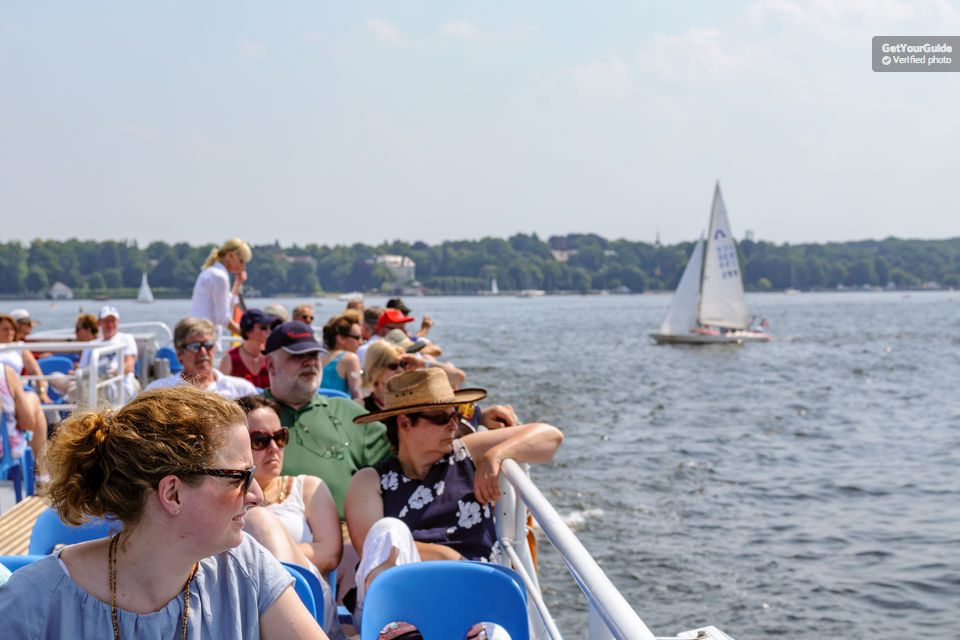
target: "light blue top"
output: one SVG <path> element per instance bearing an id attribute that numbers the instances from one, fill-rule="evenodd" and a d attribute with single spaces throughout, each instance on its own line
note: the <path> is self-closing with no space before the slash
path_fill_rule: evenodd
<path id="1" fill-rule="evenodd" d="M 349 389 L 347 380 L 338 373 L 337 366 L 339 362 L 346 353 L 342 352 L 323 367 L 321 386 L 322 388 L 338 390 L 349 394 Z"/>
<path id="2" fill-rule="evenodd" d="M 244 534 L 241 544 L 218 555 L 203 559 L 191 586 L 187 634 L 189 638 L 259 638 L 259 618 L 293 581 L 286 569 L 250 536 Z M 113 636 L 111 605 L 93 597 L 69 577 L 55 554 L 14 572 L 13 577 L 0 587 L 0 620 L 3 626 L 2 636 L 7 640 L 21 639 L 106 638 Z M 183 612 L 183 592 L 158 612 L 139 614 L 119 609 L 118 614 L 121 638 L 168 640 L 180 636 Z"/>

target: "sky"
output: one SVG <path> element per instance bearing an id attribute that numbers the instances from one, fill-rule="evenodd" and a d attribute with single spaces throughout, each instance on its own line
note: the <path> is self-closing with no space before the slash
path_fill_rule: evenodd
<path id="1" fill-rule="evenodd" d="M 734 233 L 780 243 L 958 237 L 958 112 L 960 73 L 873 73 L 870 40 L 875 35 L 960 35 L 960 3 L 943 0 L 784 0 L 653 2 L 627 0 L 495 2 L 166 1 L 161 3 L 6 0 L 0 9 L 0 241 L 67 238 L 210 243 L 239 235 L 254 244 L 373 244 L 394 240 L 435 242 L 526 234 L 596 233 L 608 238 L 671 243 L 695 239 L 706 226 L 714 183 L 720 180 Z"/>

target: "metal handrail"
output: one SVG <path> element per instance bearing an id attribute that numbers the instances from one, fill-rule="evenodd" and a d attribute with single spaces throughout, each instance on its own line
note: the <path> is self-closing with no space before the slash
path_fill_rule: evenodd
<path id="1" fill-rule="evenodd" d="M 126 389 L 123 383 L 125 375 L 121 364 L 117 374 L 106 378 L 99 378 L 99 361 L 102 355 L 117 353 L 118 361 L 122 363 L 125 353 L 125 346 L 121 343 L 108 343 L 98 340 L 83 342 L 70 341 L 32 342 L 17 342 L 0 344 L 0 352 L 24 349 L 34 351 L 56 353 L 75 353 L 79 351 L 90 350 L 90 357 L 87 366 L 82 369 L 78 367 L 73 376 L 75 380 L 82 370 L 90 380 L 88 401 L 91 408 L 98 405 L 98 389 L 114 384 L 118 387 L 117 401 L 112 403 L 117 406 L 124 404 L 130 399 L 126 397 Z M 68 404 L 40 404 L 43 410 L 69 410 L 77 408 L 79 403 Z M 25 375 L 20 378 L 25 381 L 42 380 L 49 381 L 51 375 Z"/>
<path id="2" fill-rule="evenodd" d="M 577 582 L 592 607 L 597 611 L 603 622 L 617 640 L 656 640 L 654 635 L 612 583 L 576 536 L 563 521 L 560 515 L 526 475 L 515 461 L 508 459 L 501 464 L 501 474 L 515 489 L 519 497 L 533 514 L 547 538 L 560 554 L 571 574 Z"/>

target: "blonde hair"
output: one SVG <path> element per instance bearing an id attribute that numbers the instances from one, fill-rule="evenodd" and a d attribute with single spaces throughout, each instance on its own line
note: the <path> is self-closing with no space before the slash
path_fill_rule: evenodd
<path id="1" fill-rule="evenodd" d="M 250 247 L 246 242 L 239 238 L 228 239 L 220 248 L 214 247 L 200 269 L 205 269 L 213 265 L 216 261 L 233 252 L 239 252 L 244 262 L 249 262 L 252 258 L 252 251 Z"/>
<path id="2" fill-rule="evenodd" d="M 227 428 L 236 425 L 245 425 L 244 412 L 234 403 L 216 394 L 199 390 L 189 385 L 144 392 L 118 411 L 109 409 L 75 414 L 62 423 L 49 445 L 48 458 L 51 472 L 50 501 L 64 522 L 79 525 L 86 515 L 98 517 L 114 517 L 126 524 L 136 523 L 142 515 L 145 495 L 156 488 L 162 478 L 175 474 L 190 484 L 200 483 L 200 479 L 186 472 L 207 466 L 217 449 L 223 445 Z"/>
<path id="3" fill-rule="evenodd" d="M 367 347 L 363 368 L 362 380 L 363 388 L 366 393 L 372 392 L 374 381 L 391 364 L 397 361 L 404 352 L 403 348 L 381 339 L 374 342 Z"/>

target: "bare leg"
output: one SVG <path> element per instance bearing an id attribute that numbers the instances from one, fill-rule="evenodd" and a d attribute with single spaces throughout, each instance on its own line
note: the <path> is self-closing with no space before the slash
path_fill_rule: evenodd
<path id="1" fill-rule="evenodd" d="M 38 476 L 47 476 L 47 471 L 45 455 L 47 440 L 47 421 L 44 412 L 41 408 L 39 397 L 34 393 L 24 393 L 30 411 L 34 418 L 34 424 L 30 441 L 30 446 L 33 452 L 36 466 L 36 472 Z"/>

